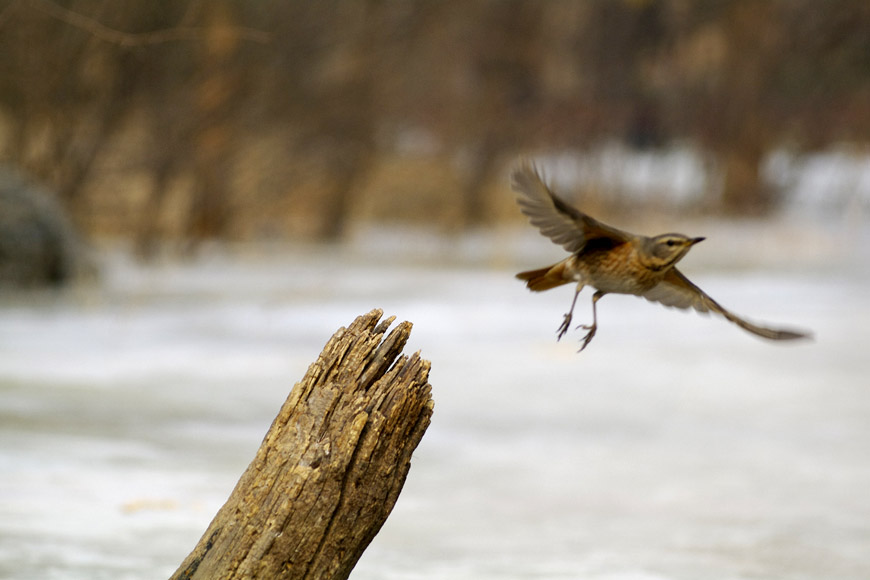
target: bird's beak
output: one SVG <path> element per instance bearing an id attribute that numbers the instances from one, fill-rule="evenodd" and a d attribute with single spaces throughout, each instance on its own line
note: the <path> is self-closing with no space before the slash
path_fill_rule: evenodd
<path id="1" fill-rule="evenodd" d="M 693 245 L 705 240 L 707 238 L 703 237 L 696 237 L 691 240 L 691 245 Z"/>

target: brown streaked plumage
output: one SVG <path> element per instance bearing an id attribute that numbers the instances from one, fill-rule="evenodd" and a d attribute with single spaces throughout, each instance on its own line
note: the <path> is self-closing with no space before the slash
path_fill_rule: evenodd
<path id="1" fill-rule="evenodd" d="M 577 283 L 571 307 L 558 330 L 558 340 L 568 331 L 579 292 L 587 285 L 597 289 L 592 298 L 593 324 L 577 327 L 588 330 L 581 343 L 581 351 L 589 344 L 597 330 L 596 302 L 607 293 L 632 294 L 671 307 L 692 308 L 699 312 L 717 314 L 758 336 L 773 340 L 787 340 L 810 337 L 809 333 L 763 327 L 742 319 L 724 308 L 685 277 L 675 266 L 702 237 L 691 238 L 681 234 L 671 233 L 650 237 L 631 234 L 600 222 L 564 202 L 551 191 L 533 165 L 523 164 L 512 172 L 512 187 L 519 194 L 517 200 L 521 210 L 542 233 L 571 253 L 569 257 L 551 266 L 517 274 L 517 278 L 524 280 L 531 291 L 545 291 L 567 283 Z"/>

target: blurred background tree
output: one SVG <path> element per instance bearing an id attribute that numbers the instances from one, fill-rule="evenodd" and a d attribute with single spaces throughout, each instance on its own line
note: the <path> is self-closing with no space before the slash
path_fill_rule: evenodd
<path id="1" fill-rule="evenodd" d="M 844 142 L 866 146 L 870 132 L 870 4 L 863 0 L 700 0 L 554 0 L 546 3 L 533 0 L 329 0 L 321 2 L 262 0 L 10 0 L 0 5 L 0 160 L 56 191 L 79 227 L 90 236 L 129 239 L 145 257 L 166 241 L 188 246 L 207 239 L 338 239 L 359 219 L 429 225 L 454 230 L 502 221 L 501 200 L 507 198 L 506 168 L 518 155 L 565 151 L 582 153 L 610 140 L 644 150 L 689 143 L 715 167 L 706 209 L 740 215 L 764 215 L 779 204 L 777 193 L 759 174 L 764 158 L 776 149 L 817 150 Z"/>

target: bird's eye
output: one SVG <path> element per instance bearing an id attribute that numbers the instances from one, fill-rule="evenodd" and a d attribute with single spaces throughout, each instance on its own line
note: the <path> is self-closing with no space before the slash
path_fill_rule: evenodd
<path id="1" fill-rule="evenodd" d="M 666 245 L 670 247 L 672 247 L 677 243 L 672 239 L 670 239 L 666 241 Z"/>

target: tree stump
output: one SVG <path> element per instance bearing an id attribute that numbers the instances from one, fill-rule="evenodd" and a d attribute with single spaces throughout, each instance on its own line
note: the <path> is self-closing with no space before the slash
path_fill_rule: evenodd
<path id="1" fill-rule="evenodd" d="M 410 469 L 410 458 L 430 422 L 433 405 L 428 377 L 430 363 L 416 354 L 400 355 L 413 325 L 402 321 L 383 339 L 395 316 L 379 322 L 383 312 L 376 309 L 336 332 L 301 381 L 295 385 L 265 437 L 255 457 L 197 545 L 171 579 L 345 579 L 392 510 Z"/>

